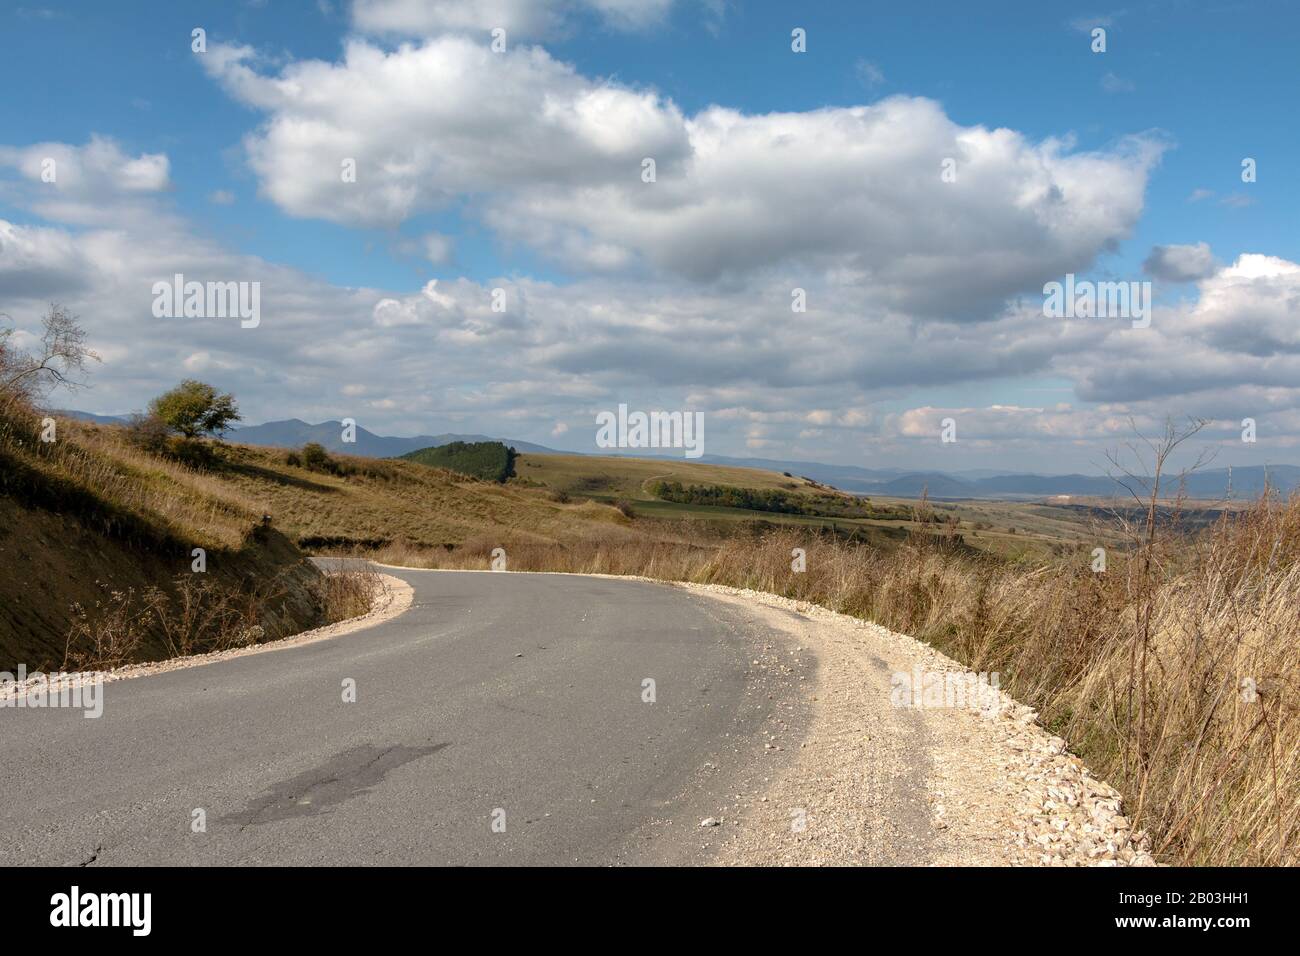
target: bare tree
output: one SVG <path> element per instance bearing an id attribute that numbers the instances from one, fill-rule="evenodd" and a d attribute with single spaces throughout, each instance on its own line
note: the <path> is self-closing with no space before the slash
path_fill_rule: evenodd
<path id="1" fill-rule="evenodd" d="M 78 323 L 78 318 L 62 306 L 52 303 L 42 321 L 42 333 L 37 350 L 31 351 L 12 349 L 8 343 L 16 328 L 0 328 L 0 391 L 30 399 L 39 399 L 58 386 L 74 389 L 86 386 L 80 377 L 89 361 L 100 361 L 99 355 L 86 346 L 86 333 Z M 7 315 L 0 313 L 0 318 L 13 322 Z"/>
<path id="2" fill-rule="evenodd" d="M 1130 587 L 1137 597 L 1134 604 L 1136 635 L 1130 650 L 1126 711 L 1127 732 L 1125 742 L 1124 761 L 1127 772 L 1133 739 L 1134 691 L 1138 690 L 1137 743 L 1137 761 L 1140 767 L 1146 763 L 1146 711 L 1148 656 L 1157 586 L 1156 574 L 1162 561 L 1157 542 L 1163 486 L 1168 480 L 1169 459 L 1179 447 L 1206 427 L 1208 420 L 1191 418 L 1181 430 L 1170 416 L 1165 422 L 1163 434 L 1154 440 L 1143 436 L 1131 418 L 1129 423 L 1141 444 L 1129 441 L 1126 446 L 1137 462 L 1136 468 L 1149 468 L 1149 475 L 1138 474 L 1123 464 L 1118 453 L 1108 453 L 1107 458 L 1118 473 L 1109 475 L 1127 491 L 1146 517 L 1138 528 L 1117 513 L 1123 527 L 1135 544 L 1136 563 L 1130 566 Z M 1213 454 L 1202 451 L 1191 466 L 1180 470 L 1177 475 L 1178 489 L 1169 514 L 1174 521 L 1181 512 L 1186 495 L 1186 477 L 1209 462 Z M 1134 571 L 1138 580 L 1132 583 Z"/>

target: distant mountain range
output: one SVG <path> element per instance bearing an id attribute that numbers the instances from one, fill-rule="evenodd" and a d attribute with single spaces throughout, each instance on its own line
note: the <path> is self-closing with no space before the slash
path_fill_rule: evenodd
<path id="1" fill-rule="evenodd" d="M 237 442 L 258 446 L 296 448 L 313 441 L 333 452 L 380 458 L 400 456 L 420 449 L 448 444 L 454 441 L 471 442 L 500 441 L 521 452 L 563 454 L 567 453 L 532 443 L 510 439 L 498 439 L 476 434 L 460 434 L 422 435 L 410 437 L 380 436 L 357 425 L 354 443 L 344 443 L 342 439 L 343 425 L 338 420 L 312 424 L 296 419 L 290 419 L 230 429 L 227 437 Z M 103 424 L 128 424 L 127 416 L 105 416 L 70 410 L 60 410 L 56 414 Z"/>
<path id="2" fill-rule="evenodd" d="M 1012 474 L 969 480 L 938 473 L 917 473 L 903 476 L 869 488 L 865 482 L 854 488 L 840 486 L 848 490 L 903 497 L 916 497 L 924 488 L 932 498 L 1021 499 L 1061 496 L 1084 497 L 1105 497 L 1129 493 L 1112 477 L 1075 474 L 1046 476 L 1029 474 Z M 1266 486 L 1286 494 L 1300 487 L 1300 467 L 1289 465 L 1271 465 L 1202 470 L 1187 476 L 1184 486 L 1187 496 L 1199 499 L 1250 498 L 1264 491 Z M 1163 487 L 1166 494 L 1173 494 L 1178 488 L 1177 475 L 1164 479 Z M 1141 485 L 1131 485 L 1135 491 L 1142 493 Z"/>
<path id="3" fill-rule="evenodd" d="M 904 469 L 873 469 L 811 462 L 704 455 L 699 460 L 710 463 L 788 472 L 855 493 L 914 498 L 924 492 L 935 499 L 1032 499 L 1065 495 L 1077 497 L 1107 497 L 1126 491 L 1111 477 L 1076 474 L 1047 475 L 981 470 L 957 472 L 911 471 Z M 1300 467 L 1290 465 L 1234 467 L 1231 471 L 1231 494 L 1236 499 L 1252 497 L 1264 491 L 1266 475 L 1269 487 L 1286 494 L 1300 487 Z M 1205 499 L 1227 498 L 1229 487 L 1229 469 L 1223 468 L 1195 472 L 1187 478 L 1186 491 L 1190 497 Z M 1177 487 L 1166 479 L 1165 488 L 1172 493 Z"/>
<path id="4" fill-rule="evenodd" d="M 1076 474 L 1042 475 L 983 469 L 953 472 L 920 471 L 892 468 L 875 469 L 804 461 L 703 455 L 697 462 L 788 472 L 854 493 L 913 498 L 924 492 L 936 500 L 965 498 L 1020 500 L 1059 496 L 1106 497 L 1125 492 L 1112 477 Z M 406 437 L 381 436 L 357 426 L 355 443 L 342 443 L 342 423 L 333 420 L 313 425 L 295 418 L 231 430 L 230 439 L 258 446 L 295 448 L 314 441 L 331 451 L 370 457 L 397 457 L 420 449 L 444 445 L 454 441 L 471 442 L 500 441 L 522 453 L 549 454 L 578 454 L 523 441 L 472 434 L 447 434 Z M 1254 497 L 1268 486 L 1284 494 L 1300 488 L 1300 467 L 1292 465 L 1240 466 L 1231 470 L 1231 494 L 1236 499 Z M 1187 495 L 1202 499 L 1225 499 L 1230 489 L 1228 468 L 1198 471 L 1186 479 Z M 64 410 L 57 414 L 104 424 L 126 424 L 128 418 Z M 640 454 L 628 457 L 676 457 L 680 456 Z"/>

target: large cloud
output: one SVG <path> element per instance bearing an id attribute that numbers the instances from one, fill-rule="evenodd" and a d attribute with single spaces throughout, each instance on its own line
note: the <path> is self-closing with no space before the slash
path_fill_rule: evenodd
<path id="1" fill-rule="evenodd" d="M 1090 346 L 1075 355 L 1060 355 L 1055 364 L 1074 380 L 1080 397 L 1087 401 L 1118 402 L 1175 400 L 1208 412 L 1215 408 L 1290 407 L 1300 399 L 1300 265 L 1274 257 L 1249 253 L 1197 284 L 1198 298 L 1158 309 L 1149 329 L 1131 329 L 1103 320 L 1083 320 L 1091 331 Z"/>
<path id="2" fill-rule="evenodd" d="M 9 173 L 11 178 L 0 177 L 0 195 L 13 201 L 25 198 L 31 207 L 47 220 L 80 224 L 105 224 L 121 222 L 123 218 L 153 209 L 152 196 L 170 189 L 168 157 L 162 154 L 128 155 L 114 140 L 94 135 L 82 147 L 52 141 L 24 147 L 0 146 L 0 173 Z"/>
<path id="3" fill-rule="evenodd" d="M 1141 213 L 1147 176 L 1163 149 L 1157 140 L 1138 136 L 1101 153 L 1075 153 L 1062 141 L 1033 142 L 1013 130 L 956 125 L 932 100 L 898 96 L 870 106 L 757 116 L 715 106 L 689 117 L 656 93 L 584 77 L 538 48 L 516 48 L 500 55 L 464 36 L 441 36 L 391 51 L 354 39 L 340 62 L 298 61 L 275 73 L 259 73 L 252 50 L 217 47 L 204 62 L 233 96 L 267 114 L 264 125 L 245 144 L 264 193 L 290 214 L 364 225 L 392 225 L 431 209 L 467 202 L 500 236 L 528 244 L 580 272 L 652 271 L 700 282 L 783 266 L 796 278 L 830 270 L 874 290 L 878 299 L 910 312 L 963 318 L 985 316 L 1008 296 L 1068 271 L 1080 271 L 1127 235 Z M 356 160 L 357 182 L 341 182 L 340 163 Z M 642 181 L 645 158 L 656 162 L 656 182 Z M 956 181 L 942 178 L 944 160 L 953 160 Z"/>
<path id="4" fill-rule="evenodd" d="M 576 13 L 587 11 L 597 14 L 608 24 L 619 29 L 639 29 L 660 22 L 671 7 L 674 0 L 355 0 L 352 6 L 352 23 L 360 30 L 373 33 L 423 36 L 452 31 L 486 31 L 501 27 L 510 36 L 535 38 L 555 33 Z"/>
<path id="5" fill-rule="evenodd" d="M 362 41 L 349 42 L 342 64 L 311 61 L 291 65 L 275 78 L 254 71 L 252 50 L 217 46 L 202 60 L 235 97 L 268 113 L 266 126 L 247 140 L 250 161 L 267 195 L 289 213 L 353 224 L 393 224 L 422 211 L 472 196 L 533 184 L 575 190 L 621 178 L 639 181 L 640 163 L 648 150 L 665 162 L 683 160 L 690 149 L 681 115 L 655 94 L 590 82 L 535 47 L 501 55 L 466 39 L 447 37 L 390 53 Z M 356 161 L 356 183 L 344 182 L 341 167 L 346 158 Z"/>

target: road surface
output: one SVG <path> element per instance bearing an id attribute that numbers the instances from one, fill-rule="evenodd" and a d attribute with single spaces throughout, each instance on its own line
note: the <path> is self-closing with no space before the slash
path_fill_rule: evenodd
<path id="1" fill-rule="evenodd" d="M 754 657 L 790 640 L 742 610 L 671 586 L 579 576 L 389 570 L 415 587 L 412 607 L 388 622 L 322 642 L 105 684 L 103 717 L 85 720 L 80 711 L 1 709 L 0 864 L 134 865 L 155 864 L 625 864 L 708 862 L 713 852 L 702 819 L 717 815 L 756 771 L 776 774 L 798 744 L 808 713 L 799 684 L 814 673 L 811 657 L 798 668 L 751 668 Z M 770 744 L 780 709 L 780 751 Z M 654 680 L 654 702 L 645 702 L 645 680 Z M 343 700 L 348 681 L 355 682 L 355 703 Z"/>

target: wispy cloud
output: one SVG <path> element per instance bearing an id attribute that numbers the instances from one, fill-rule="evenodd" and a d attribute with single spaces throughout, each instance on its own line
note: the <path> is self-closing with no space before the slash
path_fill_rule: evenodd
<path id="1" fill-rule="evenodd" d="M 1112 94 L 1125 93 L 1134 91 L 1135 87 L 1134 83 L 1111 72 L 1107 72 L 1102 77 L 1100 81 L 1100 85 L 1104 92 Z"/>
<path id="2" fill-rule="evenodd" d="M 1115 21 L 1126 14 L 1126 10 L 1120 10 L 1115 12 L 1076 17 L 1067 22 L 1070 28 L 1083 33 L 1089 33 L 1095 28 L 1099 27 L 1108 28 L 1114 25 Z"/>
<path id="3" fill-rule="evenodd" d="M 854 67 L 855 73 L 860 82 L 869 90 L 873 90 L 885 83 L 885 75 L 878 65 L 868 60 L 859 58 L 855 63 Z"/>

